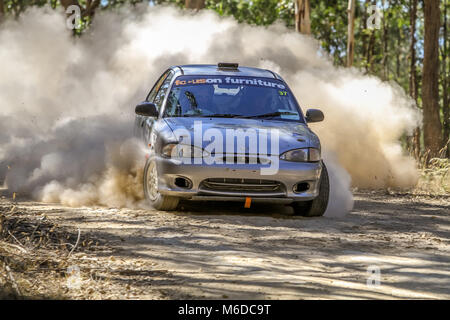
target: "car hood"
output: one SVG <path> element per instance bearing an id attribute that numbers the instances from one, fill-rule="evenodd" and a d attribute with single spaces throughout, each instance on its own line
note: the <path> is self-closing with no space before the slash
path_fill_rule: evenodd
<path id="1" fill-rule="evenodd" d="M 264 128 L 268 132 L 272 129 L 277 130 L 279 134 L 279 151 L 280 154 L 288 150 L 298 148 L 311 147 L 320 148 L 320 143 L 318 137 L 308 128 L 306 124 L 292 121 L 284 121 L 253 119 L 225 118 L 182 117 L 175 117 L 164 119 L 173 132 L 181 132 L 183 131 L 191 133 L 192 144 L 194 144 L 194 122 L 201 122 L 202 136 L 208 129 L 214 129 L 220 131 L 223 137 L 223 150 L 225 150 L 226 129 L 241 129 L 245 131 L 253 128 L 257 133 Z M 272 139 L 274 136 L 267 134 L 268 147 L 269 153 L 274 155 L 278 153 L 277 151 L 271 152 Z M 249 153 L 248 137 L 245 147 L 245 153 Z M 203 140 L 202 144 L 204 148 L 212 142 Z M 235 149 L 237 144 L 235 141 Z M 238 153 L 242 153 L 241 149 Z"/>

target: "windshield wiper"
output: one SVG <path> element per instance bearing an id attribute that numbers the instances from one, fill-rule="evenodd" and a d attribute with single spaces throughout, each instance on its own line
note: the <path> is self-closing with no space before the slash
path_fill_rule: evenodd
<path id="1" fill-rule="evenodd" d="M 201 114 L 185 114 L 181 115 L 177 115 L 174 117 L 203 117 L 203 115 Z"/>
<path id="2" fill-rule="evenodd" d="M 244 117 L 246 118 L 263 118 L 274 117 L 284 115 L 298 115 L 297 113 L 286 111 L 282 111 L 284 112 L 273 112 L 259 115 L 249 116 Z"/>
<path id="3" fill-rule="evenodd" d="M 242 115 L 232 114 L 213 114 L 209 115 L 203 114 L 182 114 L 184 115 L 179 115 L 176 117 L 193 117 L 218 118 L 229 118 L 242 117 Z"/>
<path id="4" fill-rule="evenodd" d="M 242 115 L 234 114 L 212 114 L 210 115 L 199 115 L 202 117 L 221 118 L 229 118 L 242 117 Z"/>

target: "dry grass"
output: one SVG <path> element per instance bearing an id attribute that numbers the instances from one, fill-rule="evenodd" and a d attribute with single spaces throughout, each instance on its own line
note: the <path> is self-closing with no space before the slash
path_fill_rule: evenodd
<path id="1" fill-rule="evenodd" d="M 429 161 L 429 166 L 420 169 L 421 175 L 419 181 L 417 185 L 413 190 L 414 193 L 422 194 L 439 195 L 450 195 L 450 159 L 444 158 L 434 158 Z"/>
<path id="2" fill-rule="evenodd" d="M 102 249 L 98 241 L 94 241 L 86 235 L 80 236 L 77 230 L 69 230 L 55 224 L 43 216 L 28 214 L 17 209 L 15 205 L 0 206 L 0 299 L 61 299 L 67 297 L 64 284 L 67 280 L 67 268 L 74 262 L 71 256 L 72 252 L 84 252 Z"/>

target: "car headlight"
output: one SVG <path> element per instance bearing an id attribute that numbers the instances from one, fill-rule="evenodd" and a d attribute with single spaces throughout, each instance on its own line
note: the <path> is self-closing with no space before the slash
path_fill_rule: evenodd
<path id="1" fill-rule="evenodd" d="M 162 155 L 169 158 L 197 158 L 208 157 L 209 153 L 201 148 L 191 145 L 173 143 L 169 143 L 162 148 Z"/>
<path id="2" fill-rule="evenodd" d="M 303 148 L 299 149 L 296 149 L 288 151 L 280 155 L 280 159 L 282 160 L 298 162 L 315 162 L 320 161 L 321 157 L 320 150 L 315 148 Z"/>

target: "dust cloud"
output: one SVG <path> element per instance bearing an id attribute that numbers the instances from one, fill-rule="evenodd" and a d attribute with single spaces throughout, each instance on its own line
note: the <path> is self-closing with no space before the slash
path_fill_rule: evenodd
<path id="1" fill-rule="evenodd" d="M 0 174 L 6 177 L 7 188 L 17 192 L 29 193 L 41 201 L 58 202 L 69 205 L 102 205 L 122 207 L 144 206 L 141 182 L 145 150 L 132 138 L 134 106 L 144 98 L 158 76 L 169 66 L 178 64 L 205 63 L 215 64 L 220 61 L 238 62 L 242 65 L 269 68 L 281 74 L 294 92 L 304 111 L 309 107 L 321 108 L 325 114 L 325 122 L 310 125 L 321 139 L 330 174 L 332 195 L 327 215 L 341 215 L 352 208 L 350 185 L 362 187 L 408 187 L 415 184 L 417 175 L 414 161 L 403 154 L 398 140 L 401 135 L 412 130 L 421 120 L 412 100 L 397 86 L 363 74 L 359 70 L 334 67 L 313 38 L 298 34 L 278 24 L 266 28 L 239 24 L 230 18 L 222 18 L 210 11 L 195 13 L 168 7 L 137 6 L 113 12 L 98 12 L 91 28 L 82 37 L 74 38 L 66 28 L 64 12 L 47 8 L 30 8 L 16 20 L 7 20 L 0 27 Z"/>

